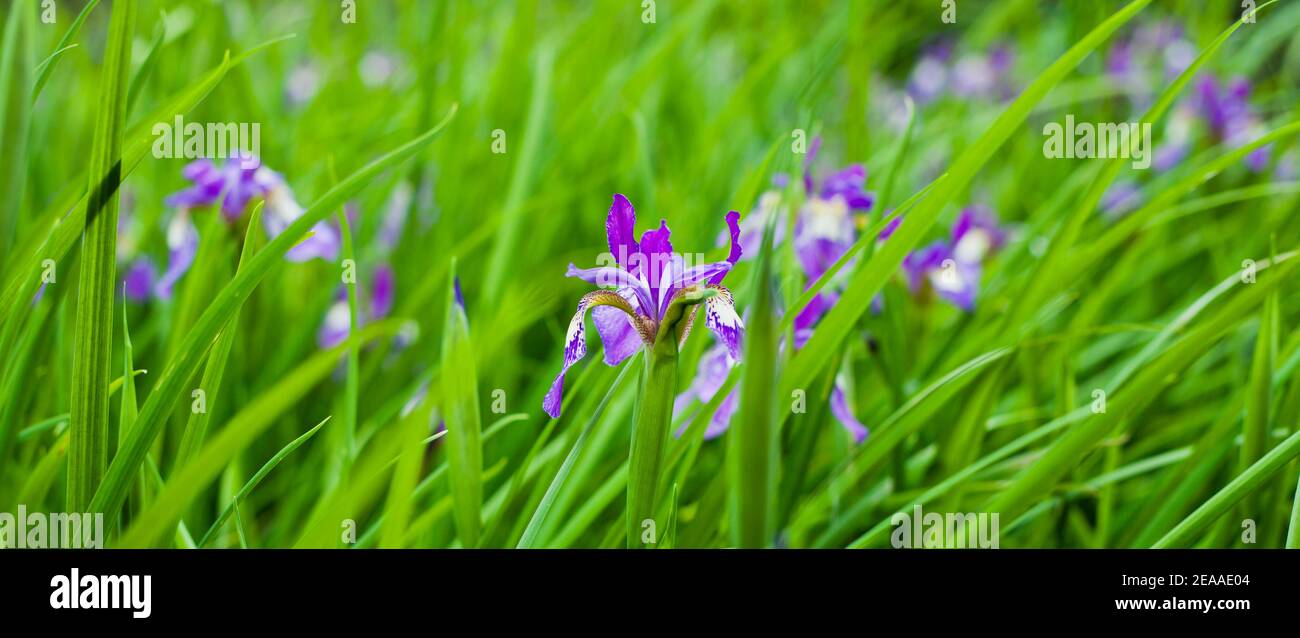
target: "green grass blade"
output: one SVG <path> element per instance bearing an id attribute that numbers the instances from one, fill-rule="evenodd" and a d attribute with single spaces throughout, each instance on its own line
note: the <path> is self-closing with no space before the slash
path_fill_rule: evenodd
<path id="1" fill-rule="evenodd" d="M 182 343 L 177 357 L 169 361 L 141 409 L 137 426 L 110 466 L 104 482 L 91 502 L 94 512 L 116 512 L 125 494 L 125 480 L 143 460 L 146 452 L 161 429 L 171 406 L 183 393 L 184 385 L 196 372 L 199 364 L 219 332 L 270 270 L 282 263 L 283 256 L 309 232 L 313 225 L 321 221 L 382 172 L 410 158 L 433 142 L 455 114 L 454 106 L 441 123 L 412 141 L 370 163 L 327 192 L 279 235 L 265 246 L 216 296 Z"/>
<path id="2" fill-rule="evenodd" d="M 206 393 L 205 402 L 212 407 L 218 405 L 223 377 L 238 329 L 239 313 L 237 308 L 220 333 L 207 360 L 199 387 Z M 198 453 L 206 438 L 211 410 L 191 411 L 179 444 L 174 467 L 182 467 Z M 242 268 L 251 258 L 254 252 L 263 204 L 259 202 L 250 216 L 237 268 Z"/>
<path id="3" fill-rule="evenodd" d="M 608 403 L 622 385 L 625 377 L 635 365 L 629 362 L 619 373 L 610 388 L 590 416 L 533 513 L 516 547 L 522 549 L 537 547 L 538 536 L 546 522 L 547 517 L 559 491 L 565 484 L 576 460 L 582 451 L 590 433 L 603 415 Z"/>
<path id="4" fill-rule="evenodd" d="M 1198 535 L 1217 520 L 1243 498 L 1261 486 L 1274 474 L 1280 470 L 1290 461 L 1300 455 L 1300 432 L 1296 432 L 1266 454 L 1234 479 L 1154 544 L 1153 548 L 1173 548 L 1186 546 L 1195 540 Z"/>
<path id="5" fill-rule="evenodd" d="M 34 67 L 34 41 L 36 25 L 36 3 L 22 2 L 11 6 L 0 43 L 0 148 L 6 149 L 6 160 L 0 168 L 0 253 L 7 253 L 13 243 L 27 183 L 27 165 L 29 129 L 31 122 L 31 104 L 28 98 Z"/>
<path id="6" fill-rule="evenodd" d="M 129 87 L 126 108 L 129 116 L 137 100 L 144 85 L 148 80 L 156 65 L 158 53 L 165 41 L 166 33 L 166 17 L 165 12 L 160 15 L 160 19 L 155 28 L 149 48 L 135 75 L 132 79 Z"/>
<path id="7" fill-rule="evenodd" d="M 777 438 L 777 397 L 775 393 L 777 382 L 777 363 L 780 335 L 777 330 L 772 274 L 772 241 L 775 225 L 771 223 L 765 231 L 763 243 L 748 289 L 753 296 L 744 336 L 744 353 L 745 369 L 740 384 L 738 415 L 726 439 L 726 460 L 729 491 L 730 530 L 732 545 L 744 548 L 761 548 L 772 544 L 775 533 L 775 505 L 779 464 L 779 442 Z"/>
<path id="8" fill-rule="evenodd" d="M 1239 466 L 1243 471 L 1259 460 L 1267 450 L 1270 419 L 1270 405 L 1272 398 L 1272 379 L 1276 349 L 1278 290 L 1274 289 L 1266 298 L 1259 314 L 1259 325 L 1252 358 L 1239 460 Z M 1259 510 L 1260 501 L 1251 494 L 1243 499 L 1243 517 L 1257 520 L 1265 513 Z"/>
<path id="9" fill-rule="evenodd" d="M 1279 265 L 1276 275 L 1249 287 L 1231 300 L 1216 314 L 1208 318 L 1116 390 L 1113 397 L 1107 397 L 1107 411 L 1092 416 L 1056 441 L 1040 459 L 1020 474 L 988 504 L 987 511 L 997 513 L 1012 521 L 1057 483 L 1102 437 L 1111 432 L 1124 418 L 1149 403 L 1170 380 L 1174 373 L 1183 369 L 1217 342 L 1220 336 L 1242 320 L 1247 312 L 1295 269 L 1300 260 L 1291 259 Z"/>
<path id="10" fill-rule="evenodd" d="M 134 0 L 120 0 L 113 8 L 102 76 L 98 119 L 92 144 L 89 173 L 91 177 L 85 215 L 87 221 L 82 247 L 74 343 L 67 502 L 68 511 L 97 511 L 85 509 L 106 470 L 108 447 L 108 411 L 107 390 L 112 342 L 113 315 L 112 311 L 115 283 L 117 226 L 126 86 L 129 69 L 136 8 Z"/>
<path id="11" fill-rule="evenodd" d="M 1077 65 L 1148 4 L 1150 0 L 1136 0 L 1097 26 L 1033 81 L 980 138 L 959 157 L 949 172 L 949 176 L 921 201 L 892 235 L 850 280 L 839 302 L 829 311 L 805 346 L 790 362 L 784 375 L 780 396 L 787 396 L 795 389 L 809 387 L 818 374 L 840 354 L 840 345 L 869 307 L 872 298 L 898 269 L 907 253 L 916 246 L 936 221 L 944 206 L 964 188 L 1010 136 L 1021 128 L 1033 107 Z"/>
<path id="12" fill-rule="evenodd" d="M 482 524 L 483 494 L 481 482 L 482 469 L 481 418 L 475 357 L 470 335 L 468 321 L 453 258 L 448 281 L 444 327 L 442 335 L 441 374 L 440 381 L 442 389 L 447 432 L 447 453 L 454 517 L 458 537 L 465 548 L 478 546 Z"/>
<path id="13" fill-rule="evenodd" d="M 270 459 L 248 480 L 234 496 L 231 501 L 197 543 L 197 547 L 201 548 L 205 546 L 212 537 L 230 517 L 239 502 L 243 501 L 261 482 L 274 469 L 288 456 L 318 432 L 331 418 L 327 417 L 315 426 L 295 439 L 285 446 Z"/>
<path id="14" fill-rule="evenodd" d="M 190 504 L 220 472 L 232 458 L 271 425 L 278 416 L 298 401 L 333 370 L 341 356 L 354 341 L 366 342 L 395 334 L 400 326 L 395 320 L 372 324 L 351 336 L 342 344 L 312 356 L 274 386 L 246 405 L 201 451 L 194 459 L 171 477 L 148 509 L 141 514 L 120 539 L 119 545 L 123 547 L 150 547 L 172 530 Z"/>
<path id="15" fill-rule="evenodd" d="M 61 51 L 71 47 L 70 41 L 76 37 L 89 14 L 99 4 L 100 0 L 89 0 L 83 7 L 55 47 L 55 51 Z M 33 87 L 31 94 L 31 101 L 36 101 L 54 69 L 58 58 L 52 54 L 49 63 L 42 68 Z"/>

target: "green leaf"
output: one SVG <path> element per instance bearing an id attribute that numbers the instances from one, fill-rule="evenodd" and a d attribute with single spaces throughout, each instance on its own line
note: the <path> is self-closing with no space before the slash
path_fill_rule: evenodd
<path id="1" fill-rule="evenodd" d="M 1300 455 L 1300 432 L 1296 432 L 1270 451 L 1239 475 L 1153 545 L 1155 549 L 1184 547 L 1191 543 L 1200 533 L 1217 520 L 1244 497 L 1261 486 L 1274 474 L 1280 470 L 1290 461 Z"/>
<path id="2" fill-rule="evenodd" d="M 89 14 L 99 4 L 100 0 L 89 0 L 83 7 L 55 47 L 56 52 L 65 50 L 75 45 L 70 44 L 71 40 L 76 37 Z M 30 99 L 35 102 L 54 69 L 57 59 L 57 55 L 51 55 L 48 63 L 41 70 L 32 90 Z"/>
<path id="3" fill-rule="evenodd" d="M 1040 459 L 1020 474 L 987 505 L 987 511 L 996 512 L 1011 521 L 1026 510 L 1036 499 L 1052 489 L 1060 478 L 1078 463 L 1102 437 L 1113 431 L 1122 420 L 1153 400 L 1176 372 L 1184 369 L 1218 341 L 1221 335 L 1242 320 L 1244 315 L 1290 273 L 1294 271 L 1300 260 L 1291 259 L 1277 266 L 1278 272 L 1267 280 L 1252 285 L 1225 304 L 1223 308 L 1171 346 L 1164 354 L 1143 367 L 1132 379 L 1119 386 L 1114 395 L 1106 397 L 1106 411 L 1092 416 L 1054 442 Z"/>
<path id="4" fill-rule="evenodd" d="M 329 421 L 331 417 L 326 417 L 321 422 L 286 445 L 262 466 L 241 488 L 199 541 L 197 547 L 202 548 L 222 526 L 236 509 L 238 503 L 246 499 L 253 489 L 289 455 L 308 440 Z"/>
<path id="5" fill-rule="evenodd" d="M 27 150 L 31 117 L 31 104 L 28 98 L 34 70 L 34 43 L 36 24 L 36 2 L 21 2 L 11 6 L 0 43 L 0 148 L 5 149 L 6 159 L 0 169 L 0 253 L 7 253 L 12 245 L 20 216 L 27 179 Z"/>
<path id="6" fill-rule="evenodd" d="M 221 386 L 230 352 L 234 344 L 239 322 L 239 312 L 237 308 L 220 333 L 208 357 L 199 386 L 205 393 L 205 403 L 214 406 L 218 405 Z M 205 441 L 210 417 L 210 410 L 191 411 L 180 440 L 174 467 L 182 467 L 193 458 Z M 242 269 L 254 252 L 263 203 L 259 201 L 250 216 L 237 268 Z"/>
<path id="7" fill-rule="evenodd" d="M 1136 0 L 1100 24 L 1038 76 L 998 118 L 986 132 L 959 157 L 948 173 L 948 178 L 936 185 L 931 193 L 922 200 L 877 252 L 853 275 L 838 303 L 829 311 L 803 349 L 791 360 L 783 377 L 781 397 L 796 389 L 809 387 L 820 371 L 833 362 L 840 352 L 840 345 L 870 306 L 870 301 L 899 267 L 906 254 L 916 246 L 937 220 L 944 206 L 964 188 L 1010 136 L 1021 128 L 1033 107 L 1079 63 L 1148 4 L 1151 0 Z"/>
<path id="8" fill-rule="evenodd" d="M 573 466 L 582 450 L 590 433 L 603 415 L 610 400 L 621 386 L 627 374 L 635 366 L 629 362 L 620 372 L 587 421 L 532 515 L 516 547 L 520 549 L 527 549 L 535 547 L 538 540 L 538 535 L 544 526 L 552 505 L 560 489 L 565 485 Z"/>
<path id="9" fill-rule="evenodd" d="M 396 334 L 400 324 L 396 321 L 384 321 L 368 326 L 334 348 L 315 354 L 237 413 L 191 462 L 180 468 L 167 482 L 149 508 L 141 514 L 120 539 L 120 547 L 151 547 L 174 528 L 190 504 L 235 456 L 272 424 L 277 417 L 298 401 L 334 369 L 340 357 L 354 341 L 363 342 Z M 132 433 L 134 437 L 143 427 L 137 427 Z"/>
<path id="10" fill-rule="evenodd" d="M 746 363 L 740 386 L 738 413 L 726 439 L 726 461 L 729 490 L 730 532 L 733 546 L 743 548 L 761 548 L 771 545 L 775 536 L 775 512 L 780 446 L 777 436 L 777 397 L 775 393 L 777 382 L 777 364 L 780 335 L 777 328 L 772 276 L 772 244 L 775 225 L 779 219 L 765 229 L 762 246 L 748 289 L 754 297 L 749 306 L 749 316 L 745 330 L 743 359 Z"/>
<path id="11" fill-rule="evenodd" d="M 136 8 L 135 0 L 119 0 L 112 9 L 99 101 L 98 118 L 92 143 L 88 174 L 92 176 L 85 210 L 86 226 L 82 247 L 75 333 L 70 426 L 67 511 L 100 511 L 85 509 L 106 470 L 108 446 L 108 411 L 107 390 L 112 341 L 113 315 L 112 311 L 115 283 L 117 224 L 126 92 Z"/>
<path id="12" fill-rule="evenodd" d="M 116 513 L 125 495 L 125 480 L 139 465 L 165 422 L 166 415 L 194 374 L 216 336 L 269 271 L 282 263 L 283 256 L 305 236 L 314 225 L 325 218 L 379 174 L 413 156 L 433 142 L 457 111 L 454 105 L 442 122 L 414 140 L 370 163 L 331 189 L 280 234 L 255 255 L 217 295 L 182 342 L 176 357 L 169 361 L 141 409 L 137 425 L 113 462 L 88 511 Z"/>
<path id="13" fill-rule="evenodd" d="M 482 523 L 482 446 L 481 419 L 475 358 L 454 259 L 448 279 L 442 347 L 440 384 L 442 389 L 447 432 L 447 452 L 454 518 L 458 537 L 465 548 L 478 546 Z"/>

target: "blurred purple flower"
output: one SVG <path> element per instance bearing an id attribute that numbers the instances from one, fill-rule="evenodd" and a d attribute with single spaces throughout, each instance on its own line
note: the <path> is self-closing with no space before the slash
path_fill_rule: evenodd
<path id="1" fill-rule="evenodd" d="M 1140 203 L 1140 190 L 1136 183 L 1131 181 L 1119 181 L 1111 185 L 1101 199 L 1100 206 L 1104 215 L 1111 218 L 1117 218 L 1135 210 Z"/>
<path id="2" fill-rule="evenodd" d="M 145 255 L 134 260 L 124 274 L 123 281 L 124 295 L 126 299 L 136 302 L 142 302 L 150 299 L 157 276 L 157 270 L 152 260 Z"/>
<path id="3" fill-rule="evenodd" d="M 172 296 L 174 286 L 192 265 L 198 249 L 199 236 L 197 230 L 190 217 L 187 210 L 180 210 L 172 219 L 167 228 L 168 262 L 166 270 L 153 286 L 153 293 L 156 298 L 168 301 Z"/>
<path id="4" fill-rule="evenodd" d="M 382 264 L 375 268 L 369 288 L 358 286 L 358 312 L 361 325 L 387 317 L 391 312 L 395 295 L 395 274 L 390 265 Z M 347 289 L 344 285 L 340 289 L 335 301 L 327 311 L 318 333 L 318 344 L 321 349 L 327 349 L 335 346 L 347 338 L 351 331 L 351 316 L 347 295 Z"/>
<path id="5" fill-rule="evenodd" d="M 973 311 L 982 273 L 983 262 L 1006 242 L 1007 232 L 1001 228 L 991 210 L 984 206 L 976 205 L 963 208 L 953 226 L 950 239 L 936 241 L 907 255 L 903 261 L 902 268 L 910 289 L 916 295 L 930 288 L 942 298 L 966 311 Z"/>

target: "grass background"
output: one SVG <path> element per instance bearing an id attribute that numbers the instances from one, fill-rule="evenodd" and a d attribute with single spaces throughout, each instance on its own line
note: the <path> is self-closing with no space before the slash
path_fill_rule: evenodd
<path id="1" fill-rule="evenodd" d="M 732 375 L 736 387 L 770 387 L 746 377 L 775 374 L 777 452 L 765 472 L 728 472 L 728 437 L 704 442 L 693 411 L 672 426 L 697 426 L 670 442 L 660 476 L 659 547 L 886 547 L 894 511 L 999 512 L 1002 547 L 1295 546 L 1299 400 L 1300 318 L 1291 253 L 1300 241 L 1296 183 L 1246 170 L 1232 146 L 1199 139 L 1191 158 L 1168 171 L 1132 171 L 1125 162 L 1046 160 L 1041 152 L 1045 122 L 1135 120 L 1134 102 L 1102 74 L 1104 51 L 1139 24 L 1175 20 L 1204 57 L 1197 73 L 1248 77 L 1275 159 L 1294 148 L 1300 75 L 1300 4 L 1279 1 L 1224 39 L 1242 11 L 1234 2 L 957 2 L 957 24 L 942 23 L 939 2 L 657 2 L 652 25 L 638 2 L 357 1 L 355 24 L 337 2 L 105 0 L 74 24 L 87 2 L 56 1 L 57 22 L 42 23 L 40 2 L 4 5 L 3 261 L 0 345 L 0 511 L 108 510 L 109 546 L 312 547 L 622 547 L 629 444 L 640 359 L 609 369 L 592 353 L 570 372 L 564 416 L 549 421 L 539 404 L 560 364 L 565 325 L 585 285 L 562 276 L 569 261 L 586 267 L 605 249 L 603 221 L 612 192 L 625 193 L 640 212 L 639 230 L 666 217 L 678 250 L 724 257 L 716 241 L 726 210 L 750 211 L 777 171 L 798 174 L 804 158 L 790 151 L 795 128 L 824 139 L 816 171 L 862 161 L 879 200 L 868 224 L 947 174 L 909 208 L 907 230 L 845 268 L 846 294 L 804 351 L 778 353 Z M 87 244 L 108 203 L 82 196 L 106 179 L 116 133 L 124 178 L 118 197 L 133 217 L 132 242 L 159 261 L 165 256 L 166 195 L 181 189 L 183 160 L 148 155 L 149 127 L 182 111 L 190 122 L 260 122 L 263 161 L 283 175 L 315 219 L 338 219 L 345 205 L 358 211 L 349 229 L 361 292 L 381 263 L 396 271 L 396 310 L 333 351 L 318 351 L 315 335 L 340 286 L 339 263 L 283 261 L 294 232 L 269 242 L 248 214 L 232 227 L 196 210 L 202 251 L 170 302 L 112 303 L 111 313 L 84 314 L 77 299 L 118 284 L 84 274 L 114 252 Z M 896 267 L 908 249 L 945 234 L 960 206 L 982 201 L 1018 232 L 986 269 L 976 312 L 912 298 Z M 1013 45 L 1016 100 L 945 99 L 918 108 L 911 124 L 890 105 L 928 43 L 946 36 L 963 52 Z M 856 447 L 819 399 L 836 370 L 850 371 L 852 405 L 872 436 Z M 776 294 L 758 310 L 797 307 L 805 282 L 786 243 L 765 256 Z M 1117 221 L 1098 214 L 1097 201 L 1114 179 L 1136 180 L 1144 206 Z M 87 426 L 103 443 L 106 468 L 78 455 L 77 401 L 106 412 Z M 762 533 L 726 515 L 730 498 L 772 499 Z M 1172 81 L 1149 87 L 1158 142 L 1167 110 L 1193 90 Z M 481 439 L 468 447 L 431 427 L 450 412 L 480 422 Z M 696 329 L 681 351 L 678 384 L 684 390 L 712 336 Z M 742 311 L 759 302 L 753 260 L 727 277 Z M 389 251 L 377 240 L 386 211 L 404 215 L 402 239 Z M 121 87 L 112 83 L 114 42 L 131 50 Z M 136 4 L 134 26 L 114 36 L 109 15 Z M 206 423 L 191 423 L 191 391 L 206 388 Z M 58 278 L 33 305 L 45 259 L 53 259 Z M 79 351 L 82 320 L 110 340 Z M 808 412 L 787 414 L 785 396 L 807 388 Z M 463 319 L 449 302 L 453 269 L 467 301 Z M 125 104 L 120 125 L 95 124 L 115 100 Z M 310 100 L 289 99 L 302 78 L 316 79 Z M 1239 282 L 1245 259 L 1259 265 L 1255 284 Z M 1242 543 L 1243 518 L 1257 523 L 1256 543 Z M 1089 409 L 1099 388 L 1108 396 L 1104 415 Z M 186 452 L 186 430 L 207 432 Z M 886 312 L 866 308 L 880 291 Z M 342 540 L 352 520 L 357 543 Z"/>

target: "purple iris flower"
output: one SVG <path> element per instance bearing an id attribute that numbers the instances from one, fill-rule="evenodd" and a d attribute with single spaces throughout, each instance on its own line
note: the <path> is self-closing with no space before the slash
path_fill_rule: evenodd
<path id="1" fill-rule="evenodd" d="M 123 288 L 125 297 L 129 300 L 136 302 L 142 302 L 148 300 L 152 294 L 154 285 L 157 278 L 157 270 L 152 260 L 145 255 L 134 260 L 129 266 L 123 277 Z"/>
<path id="2" fill-rule="evenodd" d="M 1244 78 L 1236 78 L 1223 83 L 1212 76 L 1205 76 L 1197 84 L 1192 102 L 1197 113 L 1215 138 L 1233 146 L 1243 145 L 1259 137 L 1263 133 L 1261 121 L 1248 102 L 1251 90 L 1250 82 Z M 1250 171 L 1259 172 L 1267 168 L 1271 152 L 1271 145 L 1266 145 L 1249 153 L 1244 160 Z"/>
<path id="3" fill-rule="evenodd" d="M 296 200 L 292 192 L 278 174 L 272 173 L 271 186 L 265 195 L 266 207 L 263 217 L 264 226 L 269 237 L 273 239 L 281 233 L 306 211 Z M 292 262 L 303 262 L 318 258 L 329 262 L 337 259 L 342 243 L 341 231 L 332 223 L 327 221 L 320 221 L 312 227 L 312 235 L 298 243 L 286 253 L 285 258 Z"/>
<path id="4" fill-rule="evenodd" d="M 851 165 L 819 180 L 812 178 L 811 164 L 820 146 L 820 138 L 815 138 L 805 162 L 804 183 L 807 198 L 796 219 L 793 242 L 796 256 L 810 284 L 824 274 L 855 242 L 857 233 L 854 214 L 868 212 L 874 205 L 874 194 L 865 189 L 866 171 L 861 165 Z M 725 381 L 730 369 L 738 362 L 724 348 L 716 347 L 702 355 L 693 384 L 676 398 L 674 412 L 679 415 L 695 400 L 708 404 Z M 824 287 L 796 317 L 794 323 L 794 348 L 800 349 L 812 334 L 816 324 L 839 298 L 839 290 L 829 285 Z M 740 227 L 740 243 L 746 254 L 757 254 L 763 227 L 772 216 L 780 214 L 780 193 L 770 192 L 760 197 L 758 208 Z M 831 399 L 832 413 L 859 443 L 866 438 L 867 429 L 851 414 L 841 380 L 837 380 Z M 736 409 L 737 394 L 735 390 L 722 401 L 703 434 L 706 440 L 714 438 L 725 432 Z M 778 231 L 785 225 L 778 222 L 775 227 Z M 887 230 L 897 227 L 896 220 Z"/>
<path id="5" fill-rule="evenodd" d="M 167 228 L 168 264 L 164 274 L 154 283 L 153 292 L 155 297 L 165 300 L 171 299 L 175 285 L 191 266 L 197 253 L 199 238 L 198 232 L 189 215 L 187 210 L 181 210 L 172 219 Z"/>
<path id="6" fill-rule="evenodd" d="M 996 218 L 987 207 L 977 205 L 964 208 L 954 223 L 950 239 L 936 241 L 907 255 L 901 265 L 913 294 L 919 294 L 928 286 L 942 298 L 967 311 L 973 310 L 982 273 L 982 265 L 985 259 L 1005 244 L 1007 232 L 999 226 Z"/>
<path id="7" fill-rule="evenodd" d="M 1114 218 L 1120 217 L 1136 209 L 1140 202 L 1140 190 L 1136 183 L 1131 181 L 1114 182 L 1102 197 L 1100 204 L 1102 211 L 1107 217 Z"/>
<path id="8" fill-rule="evenodd" d="M 358 293 L 360 297 L 358 306 L 361 323 L 373 322 L 389 315 L 393 306 L 395 295 L 395 274 L 390 266 L 383 264 L 375 269 L 369 288 L 359 287 Z M 328 349 L 340 343 L 347 338 L 351 330 L 351 319 L 346 287 L 341 287 L 335 301 L 327 311 L 318 333 L 318 344 L 321 349 Z"/>
<path id="9" fill-rule="evenodd" d="M 193 183 L 191 187 L 167 197 L 163 202 L 171 207 L 194 208 L 210 206 L 220 201 L 223 215 L 230 221 L 238 219 L 243 213 L 249 201 L 255 197 L 263 196 L 270 190 L 275 174 L 257 161 L 255 167 L 247 168 L 239 158 L 232 158 L 219 167 L 209 159 L 194 160 L 182 170 L 182 176 Z"/>
<path id="10" fill-rule="evenodd" d="M 907 87 L 908 92 L 917 103 L 925 104 L 938 98 L 944 91 L 948 83 L 948 64 L 952 54 L 952 43 L 945 41 L 941 41 L 924 49 L 916 66 L 913 70 L 909 79 Z"/>
<path id="11" fill-rule="evenodd" d="M 689 289 L 700 286 L 715 288 L 719 293 L 705 301 L 706 325 L 726 348 L 729 356 L 739 360 L 743 326 L 729 291 L 720 282 L 741 255 L 739 214 L 732 210 L 726 217 L 731 243 L 730 255 L 723 261 L 690 265 L 683 255 L 674 252 L 670 240 L 670 230 L 662 219 L 658 228 L 644 232 L 639 243 L 634 239 L 635 211 L 625 196 L 615 193 L 605 224 L 610 253 L 601 260 L 613 263 L 582 270 L 570 263 L 566 276 L 575 277 L 604 289 L 587 293 L 580 301 L 566 333 L 563 367 L 543 400 L 543 410 L 554 419 L 561 414 L 564 378 L 569 368 L 586 355 L 585 317 L 589 309 L 603 345 L 605 363 L 614 367 L 643 347 L 652 345 L 671 300 Z M 686 318 L 680 339 L 685 340 L 695 315 L 692 311 Z"/>
<path id="12" fill-rule="evenodd" d="M 953 95 L 963 98 L 1006 99 L 1014 94 L 1014 86 L 1010 79 L 1014 58 L 1014 51 L 1008 45 L 998 45 L 981 54 L 972 53 L 964 55 L 952 62 L 952 44 L 945 43 L 925 50 L 913 71 L 908 84 L 908 93 L 919 103 L 923 104 L 934 100 L 950 90 Z"/>
<path id="13" fill-rule="evenodd" d="M 262 197 L 266 202 L 266 209 L 263 219 L 265 228 L 271 238 L 275 237 L 306 211 L 298 203 L 283 177 L 256 160 L 246 163 L 242 157 L 229 158 L 221 167 L 206 158 L 189 163 L 181 174 L 192 183 L 191 187 L 167 197 L 164 203 L 186 209 L 210 206 L 220 201 L 223 216 L 230 222 L 240 218 L 254 198 Z M 341 245 L 341 234 L 333 225 L 323 221 L 313 227 L 311 236 L 290 250 L 285 258 L 297 262 L 318 258 L 330 261 L 336 259 Z"/>

